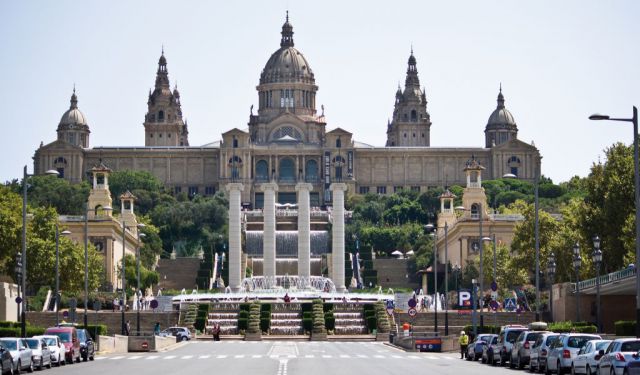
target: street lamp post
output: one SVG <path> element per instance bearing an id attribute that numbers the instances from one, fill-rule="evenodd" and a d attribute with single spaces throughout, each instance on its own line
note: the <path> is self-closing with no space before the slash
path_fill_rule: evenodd
<path id="1" fill-rule="evenodd" d="M 636 238 L 635 241 L 636 266 L 640 265 L 640 184 L 639 161 L 638 128 L 638 118 L 637 107 L 633 106 L 633 114 L 632 118 L 612 118 L 607 115 L 594 114 L 589 117 L 590 120 L 605 120 L 631 122 L 633 125 L 634 157 L 634 175 L 635 197 L 635 216 L 636 214 L 635 223 Z M 636 321 L 640 323 L 640 272 L 636 272 Z M 640 324 L 636 324 L 636 337 L 640 338 Z"/>
<path id="2" fill-rule="evenodd" d="M 145 224 L 141 223 L 138 226 L 137 236 L 136 259 L 136 267 L 137 287 L 137 291 L 140 291 L 140 246 L 141 238 L 144 238 L 146 235 L 143 233 L 141 233 L 141 229 L 145 227 Z M 140 336 L 140 311 L 141 305 L 140 307 L 139 299 L 135 302 L 138 303 L 136 313 L 136 328 L 137 336 Z"/>
<path id="3" fill-rule="evenodd" d="M 549 304 L 551 319 L 549 320 L 553 321 L 553 286 L 556 270 L 556 266 L 555 257 L 554 253 L 551 253 L 548 258 L 547 268 L 547 272 L 549 280 Z"/>
<path id="4" fill-rule="evenodd" d="M 476 289 L 477 281 L 474 277 L 474 279 L 472 279 L 472 320 L 473 332 L 475 338 L 477 335 L 477 323 L 476 312 L 477 296 Z"/>
<path id="5" fill-rule="evenodd" d="M 84 314 L 83 318 L 84 328 L 86 331 L 88 328 L 88 316 L 87 312 L 88 306 L 88 204 L 89 203 L 85 202 L 84 207 Z"/>
<path id="6" fill-rule="evenodd" d="M 596 269 L 596 307 L 597 311 L 596 316 L 596 320 L 598 332 L 602 332 L 601 319 L 601 313 L 600 290 L 600 269 L 602 261 L 602 252 L 600 249 L 601 241 L 598 235 L 593 238 L 594 252 L 593 250 L 592 259 Z"/>
<path id="7" fill-rule="evenodd" d="M 580 280 L 579 273 L 579 269 L 581 265 L 582 260 L 580 254 L 580 248 L 578 243 L 576 243 L 573 248 L 573 265 L 575 270 L 576 280 L 576 321 L 580 323 L 580 289 L 579 284 Z"/>
<path id="8" fill-rule="evenodd" d="M 429 223 L 429 224 L 425 225 L 425 229 L 431 231 L 431 236 L 433 240 L 433 246 L 434 258 L 433 262 L 434 284 L 434 331 L 438 334 L 438 314 L 437 316 L 439 299 L 438 297 L 437 274 L 437 228 L 433 224 Z"/>
<path id="9" fill-rule="evenodd" d="M 539 226 L 539 183 L 540 177 L 538 168 L 536 167 L 534 179 L 534 210 L 535 214 L 534 223 L 535 251 L 535 276 L 536 298 L 536 306 L 535 317 L 536 321 L 540 321 L 540 249 Z"/>
<path id="10" fill-rule="evenodd" d="M 20 319 L 21 323 L 21 337 L 26 337 L 26 289 L 27 269 L 26 238 L 27 216 L 27 205 L 28 177 L 33 176 L 33 175 L 27 173 L 27 166 L 25 165 L 23 169 L 23 184 L 22 221 L 22 237 L 21 260 L 21 272 L 22 278 L 21 282 L 22 296 L 20 303 L 21 307 Z M 59 175 L 59 172 L 55 170 L 49 170 L 44 173 L 50 175 Z"/>
<path id="11" fill-rule="evenodd" d="M 55 274 L 56 272 L 55 279 L 56 277 L 55 284 L 55 295 L 54 299 L 55 307 L 55 314 L 56 328 L 59 324 L 59 305 L 60 301 L 59 294 L 60 296 L 59 285 L 59 238 L 60 234 L 67 235 L 71 234 L 71 231 L 65 230 L 59 233 L 59 225 L 56 220 L 55 231 L 56 253 Z"/>
<path id="12" fill-rule="evenodd" d="M 456 284 L 455 285 L 456 293 L 460 293 L 459 292 L 458 286 L 459 288 L 458 282 L 459 274 L 461 273 L 461 269 L 460 265 L 456 263 L 452 268 L 452 270 Z"/>
<path id="13" fill-rule="evenodd" d="M 125 284 L 126 280 L 125 275 L 125 258 L 126 236 L 126 225 L 124 220 L 122 220 L 122 265 L 121 269 L 122 275 L 121 274 L 122 299 L 122 303 L 120 304 L 121 312 L 121 334 L 126 336 L 126 324 L 125 320 L 126 300 L 127 302 L 126 295 Z"/>
<path id="14" fill-rule="evenodd" d="M 449 336 L 448 305 L 449 300 L 448 291 L 449 293 L 448 284 L 448 224 L 446 221 L 444 226 L 445 246 L 444 256 L 445 274 L 445 304 L 444 308 L 445 318 L 445 336 Z"/>

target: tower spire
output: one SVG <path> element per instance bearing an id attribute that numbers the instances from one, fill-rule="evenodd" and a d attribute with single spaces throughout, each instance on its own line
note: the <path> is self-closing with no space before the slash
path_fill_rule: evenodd
<path id="1" fill-rule="evenodd" d="M 76 94 L 75 82 L 73 86 L 73 92 L 70 101 L 70 109 L 77 109 L 78 107 L 77 102 L 78 104 L 78 102 Z"/>
<path id="2" fill-rule="evenodd" d="M 498 98 L 497 99 L 497 104 L 498 102 L 497 108 L 500 109 L 505 108 L 505 101 L 504 97 L 502 93 L 502 89 L 501 82 L 500 82 Z"/>
<path id="3" fill-rule="evenodd" d="M 294 46 L 293 35 L 293 30 L 292 26 L 289 22 L 289 18 L 288 9 L 286 12 L 286 18 L 285 22 L 282 27 L 282 29 L 281 36 L 282 34 L 281 43 L 281 47 L 284 48 L 292 47 Z"/>

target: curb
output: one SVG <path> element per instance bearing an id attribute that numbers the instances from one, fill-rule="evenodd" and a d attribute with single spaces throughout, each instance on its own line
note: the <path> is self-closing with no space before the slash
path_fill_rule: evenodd
<path id="1" fill-rule="evenodd" d="M 156 350 L 151 350 L 148 352 L 165 352 L 177 349 L 181 347 L 186 345 L 189 341 L 182 341 L 168 346 L 164 348 Z"/>

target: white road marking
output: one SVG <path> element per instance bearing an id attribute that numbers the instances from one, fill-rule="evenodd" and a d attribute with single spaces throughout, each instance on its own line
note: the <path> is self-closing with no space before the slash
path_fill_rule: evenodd
<path id="1" fill-rule="evenodd" d="M 375 355 L 372 357 L 379 358 L 386 358 L 382 355 Z"/>
<path id="2" fill-rule="evenodd" d="M 126 357 L 124 356 L 117 356 L 109 358 L 112 360 L 116 360 L 121 359 Z"/>
<path id="3" fill-rule="evenodd" d="M 308 355 L 305 355 L 305 358 L 312 358 L 316 357 L 312 354 Z"/>
<path id="4" fill-rule="evenodd" d="M 442 358 L 449 360 L 454 360 L 455 358 L 447 356 L 446 356 Z"/>
<path id="5" fill-rule="evenodd" d="M 242 354 L 238 354 L 240 355 L 235 355 L 234 358 L 239 358 L 237 359 L 243 358 L 246 356 Z"/>
<path id="6" fill-rule="evenodd" d="M 252 355 L 252 358 L 262 358 L 262 355 Z"/>
<path id="7" fill-rule="evenodd" d="M 420 357 L 418 356 L 413 355 L 409 355 L 408 357 L 407 355 L 407 358 L 414 359 L 420 359 Z"/>
<path id="8" fill-rule="evenodd" d="M 340 355 L 340 358 L 351 358 L 350 355 L 347 355 L 344 354 Z"/>
<path id="9" fill-rule="evenodd" d="M 368 358 L 368 356 L 367 355 L 363 355 L 361 354 L 356 356 L 359 358 Z"/>
<path id="10" fill-rule="evenodd" d="M 323 358 L 332 358 L 332 355 L 322 355 Z"/>
<path id="11" fill-rule="evenodd" d="M 135 360 L 140 358 L 143 356 L 136 355 L 134 356 L 128 357 L 127 359 L 131 360 Z"/>
<path id="12" fill-rule="evenodd" d="M 147 360 L 151 360 L 159 358 L 160 357 L 156 355 L 152 355 L 145 358 Z"/>
<path id="13" fill-rule="evenodd" d="M 201 359 L 205 359 L 210 358 L 210 355 L 201 355 L 197 358 Z"/>
<path id="14" fill-rule="evenodd" d="M 180 358 L 182 359 L 189 359 L 193 358 L 193 355 L 185 355 Z"/>
<path id="15" fill-rule="evenodd" d="M 396 359 L 400 359 L 403 357 L 398 355 L 397 355 L 392 355 L 391 357 Z"/>
<path id="16" fill-rule="evenodd" d="M 218 359 L 222 359 L 227 357 L 227 355 L 218 355 L 217 357 Z"/>
<path id="17" fill-rule="evenodd" d="M 100 360 L 107 359 L 107 357 L 96 357 L 95 360 Z"/>
<path id="18" fill-rule="evenodd" d="M 174 355 L 169 355 L 162 358 L 165 360 L 167 360 L 172 359 L 177 357 Z"/>
<path id="19" fill-rule="evenodd" d="M 430 359 L 437 360 L 438 358 L 434 356 L 428 356 L 424 358 Z"/>

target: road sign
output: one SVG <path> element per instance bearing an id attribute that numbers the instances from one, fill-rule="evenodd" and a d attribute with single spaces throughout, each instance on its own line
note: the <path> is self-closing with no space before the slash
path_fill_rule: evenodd
<path id="1" fill-rule="evenodd" d="M 513 311 L 516 310 L 517 306 L 516 299 L 514 298 L 506 298 L 504 302 L 504 306 L 505 310 L 509 311 Z"/>
<path id="2" fill-rule="evenodd" d="M 458 305 L 463 308 L 471 308 L 471 295 L 470 291 L 466 290 L 460 290 L 458 293 Z"/>
<path id="3" fill-rule="evenodd" d="M 392 308 L 387 308 L 386 310 L 389 316 L 393 315 L 394 309 Z"/>
<path id="4" fill-rule="evenodd" d="M 18 296 L 19 297 L 16 297 L 15 301 L 18 305 L 19 304 L 22 302 L 22 298 Z"/>
<path id="5" fill-rule="evenodd" d="M 148 348 L 148 341 L 147 343 L 146 341 L 142 343 L 141 346 L 142 349 L 147 350 Z"/>
<path id="6" fill-rule="evenodd" d="M 495 292 L 496 291 L 497 291 L 498 286 L 496 282 L 494 280 L 491 284 L 491 290 Z"/>
<path id="7" fill-rule="evenodd" d="M 155 299 L 150 302 L 150 305 L 152 309 L 156 309 L 158 306 L 158 301 Z"/>
<path id="8" fill-rule="evenodd" d="M 411 308 L 415 308 L 417 306 L 417 302 L 416 299 L 412 298 L 408 300 L 408 306 Z"/>
<path id="9" fill-rule="evenodd" d="M 417 310 L 414 308 L 410 308 L 408 311 L 409 316 L 413 318 L 414 317 L 417 315 Z"/>
<path id="10" fill-rule="evenodd" d="M 69 315 L 69 312 L 68 311 L 64 311 L 63 313 L 63 317 L 64 319 L 68 319 Z"/>
<path id="11" fill-rule="evenodd" d="M 491 301 L 490 304 L 489 304 L 492 310 L 495 311 L 497 310 L 499 306 L 498 302 L 495 299 Z"/>
<path id="12" fill-rule="evenodd" d="M 496 291 L 492 291 L 491 294 L 491 299 L 494 301 L 496 301 L 498 297 L 498 293 Z"/>
<path id="13" fill-rule="evenodd" d="M 394 309 L 395 305 L 394 307 L 394 301 L 392 300 L 387 300 L 386 303 L 386 308 L 389 309 Z"/>

